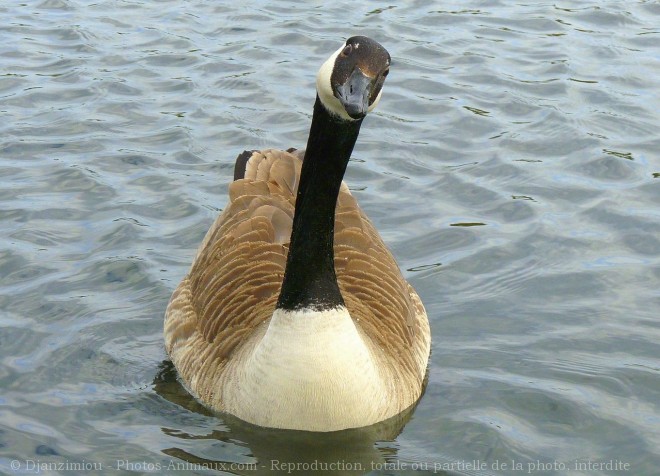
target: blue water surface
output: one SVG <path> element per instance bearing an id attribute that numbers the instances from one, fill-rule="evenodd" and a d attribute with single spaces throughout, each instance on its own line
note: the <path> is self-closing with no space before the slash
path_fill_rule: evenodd
<path id="1" fill-rule="evenodd" d="M 7 474 L 278 474 L 653 475 L 660 473 L 660 118 L 660 5 L 657 1 L 461 2 L 273 2 L 5 0 L 0 5 L 0 445 L 0 472 Z M 345 180 L 380 232 L 426 305 L 434 335 L 427 388 L 416 410 L 405 418 L 362 430 L 325 435 L 264 430 L 206 411 L 181 388 L 163 350 L 162 321 L 168 298 L 186 272 L 202 236 L 226 202 L 235 156 L 244 149 L 304 147 L 311 115 L 316 69 L 351 34 L 369 34 L 388 48 L 394 61 L 379 108 L 366 119 Z"/>

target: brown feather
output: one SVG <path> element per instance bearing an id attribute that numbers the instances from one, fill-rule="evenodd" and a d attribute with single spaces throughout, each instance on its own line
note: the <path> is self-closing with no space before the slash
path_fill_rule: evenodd
<path id="1" fill-rule="evenodd" d="M 303 152 L 293 151 L 264 150 L 254 152 L 245 165 L 244 178 L 229 184 L 229 204 L 208 231 L 190 270 L 173 295 L 166 312 L 165 335 L 167 350 L 186 384 L 203 402 L 216 402 L 214 386 L 221 381 L 227 360 L 259 330 L 266 326 L 275 308 L 284 273 Z M 392 376 L 393 395 L 401 397 L 402 411 L 419 397 L 426 369 L 430 337 L 428 322 L 421 300 L 403 277 L 393 257 L 343 182 L 337 204 L 334 243 L 336 273 L 342 295 L 355 324 L 379 355 L 383 371 Z"/>

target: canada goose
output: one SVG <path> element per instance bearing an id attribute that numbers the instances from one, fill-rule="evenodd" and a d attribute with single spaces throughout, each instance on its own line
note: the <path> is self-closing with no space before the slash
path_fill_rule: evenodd
<path id="1" fill-rule="evenodd" d="M 417 294 L 402 276 L 398 265 L 342 180 L 364 117 L 378 104 L 390 63 L 390 55 L 380 44 L 365 36 L 350 37 L 321 67 L 316 78 L 317 94 L 306 152 L 271 150 L 244 152 L 236 160 L 234 180 L 229 186 L 229 203 L 206 234 L 189 271 L 172 296 L 166 311 L 164 330 L 166 349 L 187 389 L 205 405 L 259 426 L 314 431 L 330 431 L 370 425 L 394 416 L 413 405 L 421 395 L 430 349 L 430 331 L 426 312 Z"/>

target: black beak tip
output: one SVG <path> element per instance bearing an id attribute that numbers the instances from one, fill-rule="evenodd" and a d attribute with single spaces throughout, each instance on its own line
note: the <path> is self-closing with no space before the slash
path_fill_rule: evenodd
<path id="1" fill-rule="evenodd" d="M 361 119 L 365 117 L 368 111 L 360 104 L 350 103 L 344 104 L 347 114 L 353 119 Z"/>

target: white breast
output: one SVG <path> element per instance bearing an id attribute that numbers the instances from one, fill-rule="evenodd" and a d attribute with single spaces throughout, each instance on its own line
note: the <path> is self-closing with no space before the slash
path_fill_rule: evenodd
<path id="1" fill-rule="evenodd" d="M 313 431 L 328 431 L 369 425 L 384 419 L 387 410 L 388 394 L 386 381 L 379 372 L 372 351 L 359 332 L 345 307 L 322 311 L 301 310 L 297 311 L 276 310 L 266 330 L 255 337 L 232 362 L 222 391 L 227 411 L 251 423 L 269 427 L 303 428 Z"/>

